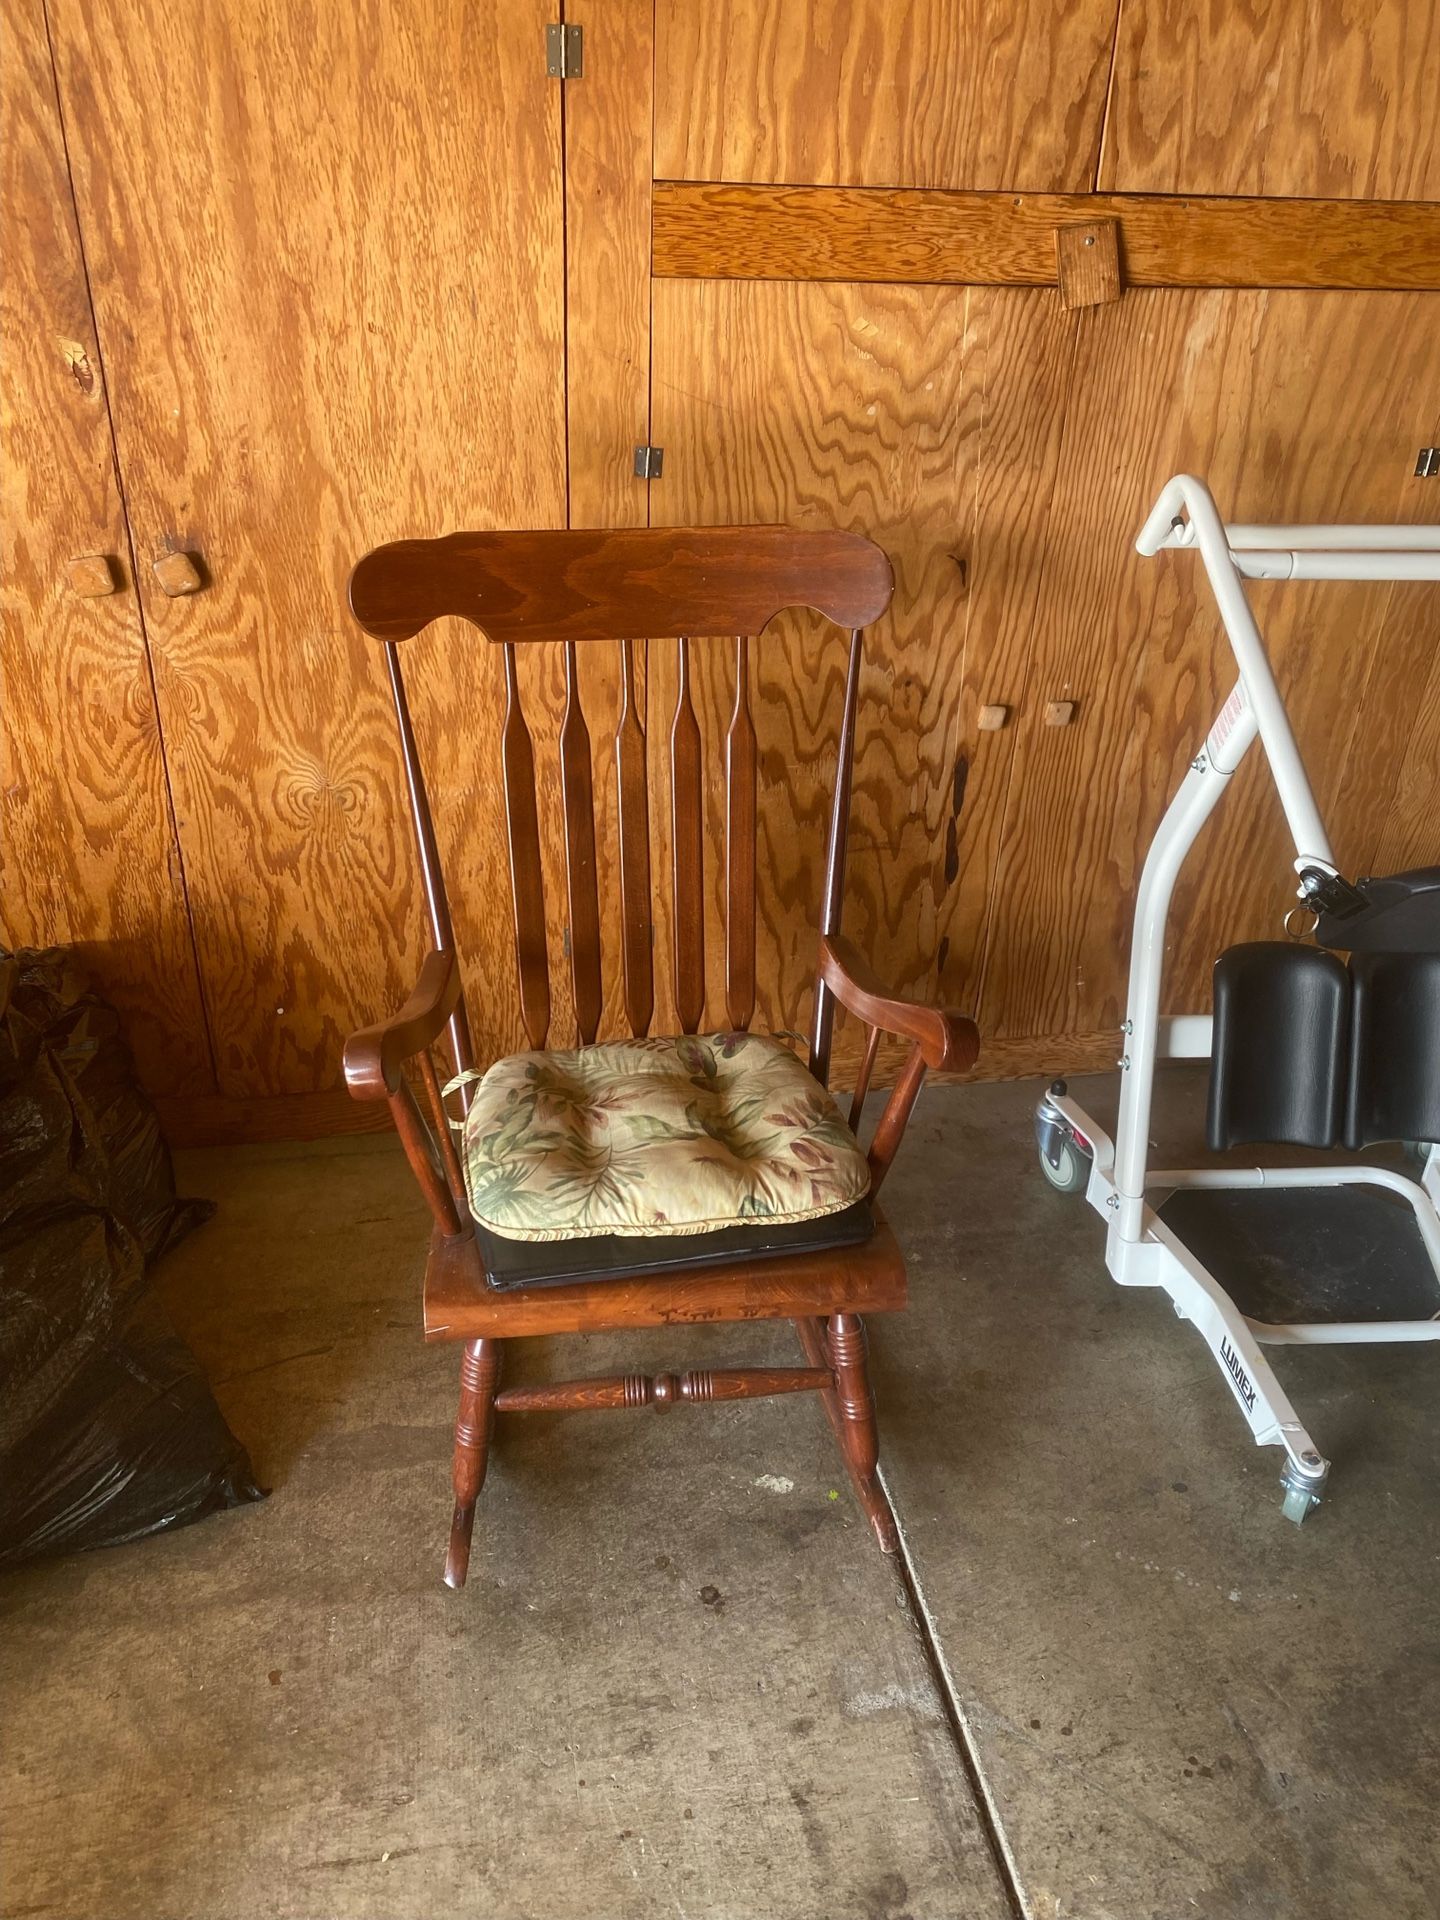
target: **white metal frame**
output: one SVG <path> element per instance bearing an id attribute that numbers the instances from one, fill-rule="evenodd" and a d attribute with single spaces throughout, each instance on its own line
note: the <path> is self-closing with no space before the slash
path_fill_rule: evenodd
<path id="1" fill-rule="evenodd" d="M 1041 1121 L 1058 1122 L 1092 1160 L 1086 1198 L 1107 1223 L 1106 1265 L 1120 1285 L 1163 1287 L 1179 1315 L 1195 1323 L 1213 1353 L 1257 1444 L 1284 1447 L 1286 1512 L 1298 1520 L 1318 1499 L 1329 1468 L 1280 1387 L 1260 1345 L 1440 1340 L 1440 1147 L 1433 1146 L 1419 1181 L 1376 1166 L 1151 1170 L 1149 1142 L 1155 1068 L 1159 1059 L 1209 1057 L 1211 1032 L 1209 1016 L 1159 1014 L 1166 922 L 1180 868 L 1257 736 L 1269 760 L 1294 846 L 1296 867 L 1338 871 L 1245 590 L 1245 578 L 1440 582 L 1440 527 L 1340 526 L 1225 526 L 1204 483 L 1182 474 L 1166 485 L 1137 539 L 1138 552 L 1150 558 L 1163 549 L 1198 550 L 1240 673 L 1161 823 L 1145 861 L 1136 903 L 1118 1121 L 1114 1142 L 1068 1095 L 1053 1091 L 1041 1104 Z M 1164 1197 L 1179 1188 L 1342 1187 L 1358 1183 L 1387 1189 L 1409 1202 L 1436 1273 L 1437 1314 L 1431 1319 L 1369 1323 L 1264 1324 L 1247 1319 L 1201 1262 L 1156 1214 Z"/>

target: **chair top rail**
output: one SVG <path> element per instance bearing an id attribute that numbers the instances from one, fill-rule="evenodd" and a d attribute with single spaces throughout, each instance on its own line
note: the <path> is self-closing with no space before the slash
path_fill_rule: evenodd
<path id="1" fill-rule="evenodd" d="M 373 636 L 391 643 L 410 638 L 439 617 L 461 617 L 481 629 L 492 642 L 572 641 L 758 635 L 782 609 L 809 607 L 844 628 L 864 628 L 886 610 L 893 591 L 892 567 L 883 551 L 860 534 L 767 527 L 464 532 L 432 540 L 399 541 L 377 548 L 361 559 L 351 574 L 348 600 L 358 623 Z"/>

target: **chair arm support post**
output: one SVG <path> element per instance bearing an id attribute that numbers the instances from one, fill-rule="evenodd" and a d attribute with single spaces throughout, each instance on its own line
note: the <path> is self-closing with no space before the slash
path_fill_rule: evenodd
<path id="1" fill-rule="evenodd" d="M 921 1047 L 916 1043 L 906 1058 L 879 1119 L 867 1156 L 871 1174 L 870 1198 L 876 1196 L 894 1158 L 925 1077 L 927 1066 Z"/>
<path id="2" fill-rule="evenodd" d="M 460 1004 L 461 982 L 457 957 L 452 950 L 434 950 L 426 956 L 414 991 L 396 1015 L 351 1034 L 343 1053 L 344 1074 L 349 1093 L 358 1100 L 391 1099 L 402 1085 L 404 1062 L 434 1043 Z"/>
<path id="3" fill-rule="evenodd" d="M 937 1070 L 962 1071 L 972 1065 L 979 1053 L 978 1033 L 973 1021 L 963 1014 L 889 992 L 852 942 L 838 934 L 821 934 L 818 973 L 841 1006 L 864 1022 L 885 1032 L 912 1040 L 923 1065 Z"/>
<path id="4" fill-rule="evenodd" d="M 397 1090 L 389 1098 L 389 1105 L 407 1158 L 439 1228 L 447 1236 L 459 1235 L 463 1226 L 459 1205 L 441 1168 L 434 1140 L 407 1081 L 402 1079 Z"/>

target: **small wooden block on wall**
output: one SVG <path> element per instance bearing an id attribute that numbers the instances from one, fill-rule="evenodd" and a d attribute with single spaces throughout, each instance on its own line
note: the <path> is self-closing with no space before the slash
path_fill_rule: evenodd
<path id="1" fill-rule="evenodd" d="M 1118 300 L 1122 290 L 1119 254 L 1119 223 L 1111 218 L 1080 224 L 1060 226 L 1055 229 L 1058 284 L 1062 305 L 1068 309 L 1088 307 Z"/>

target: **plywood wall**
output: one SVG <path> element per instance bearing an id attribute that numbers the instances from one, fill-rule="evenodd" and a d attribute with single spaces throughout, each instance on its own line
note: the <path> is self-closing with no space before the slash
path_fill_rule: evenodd
<path id="1" fill-rule="evenodd" d="M 1440 149 L 1429 90 L 1440 47 L 1440 0 L 1327 9 L 1135 0 L 713 0 L 591 0 L 583 80 L 546 77 L 540 0 L 299 10 L 276 0 L 50 0 L 1 0 L 11 52 L 3 183 L 6 442 L 0 936 L 81 942 L 128 1018 L 145 1074 L 183 1130 L 242 1134 L 339 1124 L 342 1038 L 406 990 L 425 938 L 378 657 L 343 608 L 348 566 L 379 540 L 484 525 L 634 525 L 773 518 L 871 532 L 896 559 L 896 605 L 872 637 L 862 694 L 848 927 L 897 985 L 976 1012 L 991 1072 L 1105 1059 L 1119 1015 L 1130 904 L 1147 837 L 1227 681 L 1217 624 L 1182 562 L 1140 563 L 1130 543 L 1153 492 L 1180 466 L 1208 474 L 1230 514 L 1440 519 L 1440 484 L 1412 477 L 1416 447 L 1440 442 L 1440 291 L 1440 267 Z M 1383 588 L 1268 592 L 1258 600 L 1341 860 L 1354 871 L 1439 858 L 1440 678 L 1433 593 Z M 409 651 L 481 1053 L 520 1043 L 499 794 L 500 661 L 462 631 L 437 628 Z M 756 652 L 763 836 L 760 1017 L 778 1027 L 804 1023 L 840 680 L 835 636 L 795 620 Z M 1288 899 L 1284 836 L 1258 764 L 1241 777 L 1176 913 L 1171 1004 L 1197 1004 L 1225 939 L 1270 931 Z M 816 247 L 767 267 L 777 228 L 843 201 L 849 260 L 863 257 L 878 190 L 923 188 L 933 238 L 965 195 L 1024 217 L 1030 239 L 957 274 L 955 249 L 890 247 L 872 285 Z M 1053 221 L 1083 218 L 1092 193 L 1283 198 L 1143 203 L 1173 237 L 1151 288 L 1076 310 L 1049 284 Z M 653 265 L 654 182 L 766 183 L 782 197 L 735 267 Z M 646 684 L 656 856 L 658 1025 L 666 1022 L 672 923 L 662 890 L 673 648 L 653 647 Z M 597 650 L 581 663 L 597 800 L 601 897 L 615 891 L 614 663 Z M 554 1037 L 573 1030 L 559 816 L 543 809 Z M 542 798 L 557 790 L 558 662 L 523 662 Z M 700 653 L 697 702 L 713 750 L 734 694 L 729 649 Z M 115 556 L 115 594 L 77 598 L 66 566 L 93 551 Z M 172 598 L 153 569 L 175 553 L 193 557 L 202 590 Z M 603 1032 L 620 1025 L 619 953 L 605 948 Z M 1345 293 L 1331 290 L 1338 217 L 1307 196 L 1343 197 Z M 1224 286 L 1206 284 L 1206 233 L 1225 220 Z M 664 478 L 636 480 L 633 447 L 663 445 Z M 709 818 L 708 883 L 718 909 L 722 822 Z M 724 1018 L 717 948 L 708 1017 Z"/>
<path id="2" fill-rule="evenodd" d="M 871 522 L 899 544 L 908 594 L 877 638 L 878 668 L 895 700 L 862 712 L 862 753 L 890 754 L 891 792 L 909 797 L 906 821 L 873 817 L 854 891 L 860 927 L 908 987 L 927 975 L 979 1017 L 991 1060 L 1003 1065 L 1082 1056 L 1120 1024 L 1134 887 L 1151 832 L 1230 683 L 1231 661 L 1212 609 L 1186 562 L 1139 562 L 1132 538 L 1158 487 L 1178 469 L 1208 475 L 1225 512 L 1240 519 L 1440 519 L 1440 494 L 1413 476 L 1415 452 L 1440 430 L 1440 295 L 1265 291 L 1266 251 L 1256 249 L 1253 292 L 1164 287 L 1068 315 L 1052 291 L 767 281 L 766 248 L 829 204 L 809 190 L 782 205 L 751 248 L 726 244 L 746 280 L 656 282 L 656 421 L 687 446 L 684 510 L 709 515 L 754 493 L 797 517 Z M 1430 4 L 1318 19 L 1311 8 L 1169 8 L 1142 0 L 1005 11 L 928 0 L 902 9 L 840 0 L 803 10 L 660 6 L 657 18 L 656 168 L 673 179 L 829 186 L 1436 198 L 1436 139 L 1422 80 L 1440 16 Z M 1376 587 L 1262 591 L 1261 614 L 1340 858 L 1351 872 L 1440 855 L 1433 820 L 1440 733 L 1430 708 L 1439 622 L 1432 593 Z M 1260 761 L 1246 768 L 1181 888 L 1167 990 L 1174 1007 L 1206 1005 L 1212 958 L 1229 940 L 1275 934 L 1294 893 L 1282 821 Z M 906 632 L 932 698 L 918 714 L 906 705 Z M 1000 732 L 976 731 L 978 706 L 1007 707 Z M 1069 726 L 1044 724 L 1051 702 L 1074 704 Z M 843 210 L 862 236 L 866 201 L 854 195 Z M 927 397 L 935 339 L 945 374 Z M 808 424 L 777 433 L 771 409 Z M 823 245 L 805 270 L 827 273 Z"/>
<path id="3" fill-rule="evenodd" d="M 1214 5 L 1198 8 L 1182 0 L 1121 0 L 1100 184 L 1124 191 L 1234 195 L 1253 194 L 1417 200 L 1440 200 L 1440 133 L 1432 101 L 1440 63 L 1440 16 L 1431 0 L 1346 0 L 1346 4 L 1314 4 L 1314 0 L 1270 0 L 1266 5 Z"/>
<path id="4" fill-rule="evenodd" d="M 538 0 L 310 10 L 215 0 L 151 8 L 144 0 L 51 6 L 57 68 L 130 518 L 220 1094 L 294 1093 L 333 1084 L 355 1015 L 404 997 L 424 948 L 419 900 L 380 653 L 346 615 L 344 585 L 354 559 L 381 540 L 481 524 L 561 525 L 566 515 L 560 101 L 535 54 L 548 13 Z M 463 936 L 480 952 L 503 951 L 507 927 L 489 875 L 501 853 L 484 769 L 495 765 L 497 664 L 481 647 L 426 649 L 418 702 L 442 815 L 467 884 L 457 890 Z M 169 599 L 150 564 L 170 549 L 197 556 L 204 590 Z M 498 1046 L 517 1032 L 509 1004 L 476 979 L 476 1021 Z"/>
<path id="5" fill-rule="evenodd" d="M 0 103 L 0 519 L 0 937 L 12 945 L 73 945 L 96 968 L 123 1016 L 142 1071 L 157 1092 L 190 1095 L 210 1086 L 210 1057 L 146 640 L 133 591 L 133 571 L 106 406 L 106 370 L 93 326 L 41 0 L 3 0 L 4 83 Z"/>

